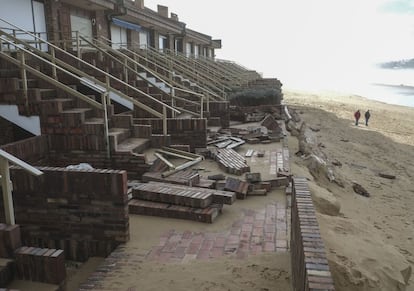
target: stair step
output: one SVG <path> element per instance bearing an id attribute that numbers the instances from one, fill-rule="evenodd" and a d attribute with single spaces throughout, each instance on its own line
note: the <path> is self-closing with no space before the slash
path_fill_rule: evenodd
<path id="1" fill-rule="evenodd" d="M 38 80 L 36 79 L 27 79 L 27 87 L 30 88 L 38 88 Z M 21 88 L 23 88 L 23 80 L 20 79 L 19 81 L 20 87 Z"/>
<path id="2" fill-rule="evenodd" d="M 20 76 L 20 69 L 0 69 L 0 78 L 19 78 Z"/>
<path id="3" fill-rule="evenodd" d="M 118 151 L 118 146 L 124 141 L 129 138 L 130 138 L 131 134 L 129 129 L 121 128 L 110 128 L 108 133 L 110 145 L 111 147 L 114 151 Z"/>
<path id="4" fill-rule="evenodd" d="M 87 118 L 83 124 L 83 132 L 87 135 L 89 135 L 104 136 L 105 132 L 104 119 L 102 118 L 97 118 L 93 117 L 95 118 Z"/>
<path id="5" fill-rule="evenodd" d="M 52 99 L 42 100 L 40 103 L 42 104 L 43 114 L 59 114 L 66 111 L 66 112 L 71 110 L 72 108 L 72 99 L 62 98 L 56 98 Z"/>
<path id="6" fill-rule="evenodd" d="M 131 153 L 132 152 L 137 153 L 141 153 L 145 150 L 150 147 L 150 141 L 149 139 L 139 138 L 128 138 L 122 142 L 117 145 L 116 151 L 119 152 L 127 152 Z"/>
<path id="7" fill-rule="evenodd" d="M 66 126 L 74 127 L 78 127 L 82 125 L 85 121 L 85 119 L 91 117 L 90 114 L 92 114 L 94 110 L 87 108 L 74 108 L 70 109 L 64 110 L 61 113 L 63 117 L 63 121 Z"/>
<path id="8" fill-rule="evenodd" d="M 42 100 L 55 99 L 57 94 L 55 89 L 39 89 L 40 95 L 40 96 Z M 60 99 L 62 99 L 61 97 Z"/>

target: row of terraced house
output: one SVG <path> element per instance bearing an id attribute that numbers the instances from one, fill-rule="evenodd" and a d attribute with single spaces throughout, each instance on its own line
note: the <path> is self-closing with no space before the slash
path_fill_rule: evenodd
<path id="1" fill-rule="evenodd" d="M 128 188 L 127 181 L 141 178 L 152 166 L 144 153 L 147 148 L 173 147 L 193 153 L 201 152 L 207 147 L 208 126 L 228 128 L 231 119 L 242 120 L 263 106 L 269 106 L 283 116 L 281 84 L 276 78 L 264 78 L 258 73 L 232 61 L 216 59 L 216 50 L 222 47 L 221 41 L 203 33 L 192 30 L 165 6 L 159 5 L 156 12 L 144 6 L 144 0 L 0 0 L 0 173 L 1 177 L 0 222 L 0 258 L 8 258 L 13 266 L 24 279 L 61 285 L 65 278 L 64 260 L 84 261 L 93 256 L 107 257 L 118 245 L 129 241 Z M 0 287 L 4 287 L 14 276 L 7 266 L 0 266 Z M 93 168 L 68 168 L 68 166 L 86 164 Z M 263 94 L 265 98 L 259 99 L 252 97 L 252 92 Z M 300 279 L 304 276 L 301 268 Z"/>

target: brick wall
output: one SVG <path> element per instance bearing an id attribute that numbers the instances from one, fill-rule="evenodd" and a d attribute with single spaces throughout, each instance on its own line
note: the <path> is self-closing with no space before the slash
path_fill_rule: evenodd
<path id="1" fill-rule="evenodd" d="M 48 143 L 48 138 L 45 134 L 41 136 L 38 136 L 19 141 L 1 146 L 0 148 L 9 153 L 27 162 L 35 162 L 46 157 L 49 150 Z"/>
<path id="2" fill-rule="evenodd" d="M 292 206 L 291 225 L 291 257 L 292 273 L 293 291 L 315 291 L 320 290 L 331 291 L 335 290 L 326 255 L 324 244 L 320 233 L 315 210 L 307 183 L 306 178 L 299 178 L 295 177 L 293 181 Z"/>
<path id="3" fill-rule="evenodd" d="M 189 144 L 192 152 L 196 148 L 205 148 L 207 144 L 207 123 L 206 119 L 197 119 L 167 119 L 167 123 L 168 133 L 171 137 L 170 144 Z M 162 119 L 148 118 L 143 119 L 139 118 L 134 119 L 136 124 L 140 124 L 151 125 L 153 135 L 154 134 L 163 134 L 163 123 Z"/>
<path id="4" fill-rule="evenodd" d="M 209 117 L 212 118 L 219 118 L 220 120 L 220 126 L 225 128 L 229 127 L 230 118 L 229 103 L 230 102 L 224 101 L 213 101 L 209 103 Z"/>
<path id="5" fill-rule="evenodd" d="M 68 260 L 85 261 L 91 256 L 107 256 L 116 246 L 129 240 L 129 221 L 127 199 L 127 176 L 125 171 L 107 170 L 92 170 L 88 171 L 70 170 L 62 168 L 38 167 L 45 174 L 39 177 L 34 177 L 18 167 L 11 167 L 11 179 L 13 183 L 13 194 L 16 222 L 20 225 L 22 244 L 30 246 L 44 248 L 63 249 Z M 0 220 L 4 220 L 3 199 L 0 198 Z"/>

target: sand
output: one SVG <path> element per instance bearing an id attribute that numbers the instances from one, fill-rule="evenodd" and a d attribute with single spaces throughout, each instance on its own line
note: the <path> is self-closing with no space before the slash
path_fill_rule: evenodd
<path id="1" fill-rule="evenodd" d="M 414 290 L 414 282 L 412 275 L 408 284 L 404 283 L 414 265 L 414 134 L 414 108 L 386 104 L 359 97 L 334 94 L 309 94 L 302 92 L 285 92 L 285 103 L 298 110 L 303 121 L 316 130 L 320 150 L 325 153 L 329 161 L 337 160 L 343 165 L 335 168 L 335 173 L 344 183 L 344 189 L 320 177 L 309 175 L 303 157 L 294 156 L 291 162 L 293 174 L 307 177 L 316 203 L 320 198 L 319 193 L 331 195 L 335 202 L 340 204 L 340 215 L 326 215 L 329 205 L 319 207 L 318 219 L 326 246 L 330 266 L 334 277 L 336 290 L 382 290 L 386 291 L 397 290 Z M 355 127 L 352 113 L 358 109 L 363 113 L 368 109 L 372 110 L 368 128 L 363 124 Z M 370 197 L 364 197 L 355 193 L 352 188 L 353 180 L 361 185 L 370 193 Z M 395 181 L 377 176 L 379 172 L 396 175 Z M 290 143 L 292 153 L 298 149 L 294 138 Z"/>

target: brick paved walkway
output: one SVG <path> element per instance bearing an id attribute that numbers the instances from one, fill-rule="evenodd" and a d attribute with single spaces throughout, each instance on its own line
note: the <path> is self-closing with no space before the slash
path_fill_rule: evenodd
<path id="1" fill-rule="evenodd" d="M 149 261 L 185 263 L 191 260 L 204 260 L 211 259 L 223 256 L 229 256 L 241 259 L 245 258 L 249 255 L 259 254 L 263 252 L 284 252 L 288 251 L 288 215 L 285 203 L 277 202 L 270 204 L 260 211 L 243 210 L 243 216 L 232 224 L 232 227 L 228 230 L 220 232 L 194 232 L 190 231 L 180 232 L 173 230 L 169 230 L 161 236 L 158 245 L 152 247 L 148 252 L 142 253 L 136 253 L 132 250 L 128 249 L 128 245 L 121 245 L 107 257 L 101 266 L 80 286 L 80 290 L 101 290 L 104 277 L 110 277 L 113 271 L 117 272 L 125 266 L 135 266 L 141 262 Z"/>
<path id="2" fill-rule="evenodd" d="M 244 214 L 242 218 L 234 222 L 230 230 L 214 233 L 185 232 L 181 233 L 171 230 L 161 236 L 159 246 L 153 246 L 146 259 L 159 261 L 163 262 L 172 261 L 176 262 L 181 260 L 186 261 L 194 259 L 206 259 L 219 257 L 225 255 L 234 255 L 238 258 L 244 258 L 249 254 L 257 254 L 263 252 L 286 251 L 288 247 L 287 240 L 287 230 L 286 209 L 284 204 L 278 203 L 268 205 L 261 211 L 257 212 L 250 210 L 244 210 Z"/>

